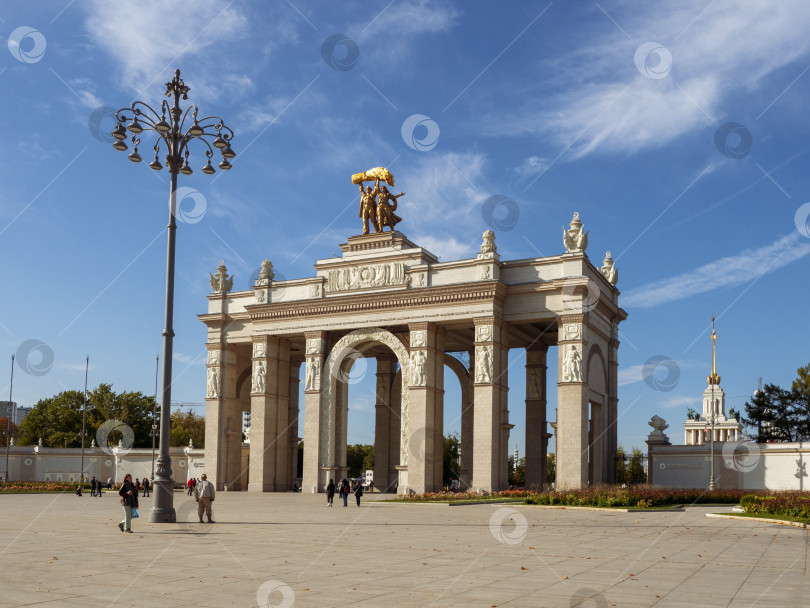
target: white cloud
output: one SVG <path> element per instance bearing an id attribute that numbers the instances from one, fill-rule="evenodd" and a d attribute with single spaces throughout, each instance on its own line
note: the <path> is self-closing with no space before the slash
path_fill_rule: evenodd
<path id="1" fill-rule="evenodd" d="M 383 64 L 382 57 L 387 61 L 403 58 L 413 52 L 414 44 L 414 37 L 424 34 L 436 34 L 450 30 L 458 21 L 458 13 L 451 7 L 445 4 L 432 2 L 428 0 L 414 0 L 388 4 L 360 33 L 356 34 L 356 38 L 361 47 L 361 53 L 366 54 L 363 49 L 374 48 L 373 56 Z"/>
<path id="2" fill-rule="evenodd" d="M 491 193 L 482 190 L 483 186 L 480 182 L 486 163 L 486 156 L 478 153 L 448 153 L 437 157 L 429 153 L 411 169 L 406 171 L 409 188 L 401 204 L 409 225 L 415 227 L 415 232 L 434 233 L 434 226 L 445 225 L 450 214 L 456 226 L 463 225 L 480 224 L 480 215 L 471 213 L 476 206 L 481 204 Z"/>
<path id="3" fill-rule="evenodd" d="M 523 107 L 503 112 L 502 100 L 486 121 L 485 130 L 494 135 L 534 135 L 552 136 L 570 160 L 594 153 L 631 153 L 666 145 L 681 136 L 715 123 L 723 117 L 726 99 L 756 87 L 781 67 L 806 56 L 810 50 L 810 38 L 806 34 L 806 20 L 796 16 L 807 14 L 804 0 L 789 0 L 776 4 L 745 0 L 732 3 L 711 3 L 707 9 L 705 0 L 685 1 L 668 5 L 628 3 L 610 12 L 632 39 L 628 38 L 606 20 L 602 40 L 587 30 L 582 33 L 593 38 L 563 58 L 543 63 L 541 71 L 554 74 L 533 84 L 518 83 L 533 100 Z M 648 40 L 658 42 L 671 52 L 673 60 L 671 71 L 661 79 L 643 77 L 633 63 L 635 50 Z M 774 99 L 790 79 L 774 83 Z M 543 95 L 536 95 L 536 87 L 542 87 Z"/>
<path id="4" fill-rule="evenodd" d="M 522 165 L 520 165 L 513 170 L 522 178 L 532 177 L 537 174 L 542 173 L 548 169 L 550 163 L 548 159 L 535 156 L 531 156 L 523 160 Z"/>
<path id="5" fill-rule="evenodd" d="M 224 41 L 238 39 L 247 25 L 247 20 L 236 7 L 211 0 L 199 0 L 193 4 L 193 10 L 166 10 L 166 3 L 159 0 L 143 0 L 130 8 L 103 0 L 93 0 L 86 4 L 88 16 L 84 25 L 95 43 L 104 49 L 121 65 L 120 82 L 134 92 L 140 92 L 146 87 L 159 86 L 169 80 L 174 70 L 184 56 L 204 55 L 207 48 Z M 199 82 L 196 89 L 216 90 Z M 204 91 L 194 89 L 198 94 Z"/>
<path id="6" fill-rule="evenodd" d="M 810 254 L 810 241 L 802 237 L 797 231 L 778 239 L 772 243 L 756 249 L 747 249 L 734 256 L 729 256 L 702 266 L 694 270 L 666 279 L 628 290 L 622 297 L 622 305 L 628 307 L 650 308 L 663 303 L 675 301 L 718 289 L 732 287 L 753 281 L 763 275 L 779 269 Z"/>
<path id="7" fill-rule="evenodd" d="M 698 406 L 701 404 L 701 398 L 698 396 L 693 397 L 681 395 L 673 395 L 657 403 L 658 406 L 665 409 L 676 408 L 686 408 Z M 675 426 L 671 424 L 670 427 Z"/>

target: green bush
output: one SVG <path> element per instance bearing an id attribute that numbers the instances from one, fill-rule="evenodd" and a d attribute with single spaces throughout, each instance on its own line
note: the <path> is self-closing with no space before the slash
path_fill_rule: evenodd
<path id="1" fill-rule="evenodd" d="M 758 497 L 754 495 L 744 495 L 740 500 L 740 506 L 744 509 L 746 513 L 750 513 L 755 512 L 754 508 Z"/>

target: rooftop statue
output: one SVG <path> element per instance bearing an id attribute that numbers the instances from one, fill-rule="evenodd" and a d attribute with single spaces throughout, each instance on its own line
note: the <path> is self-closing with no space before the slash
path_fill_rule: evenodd
<path id="1" fill-rule="evenodd" d="M 216 276 L 209 273 L 210 277 L 210 284 L 212 291 L 219 293 L 225 293 L 231 291 L 233 284 L 233 277 L 229 277 L 227 274 L 227 269 L 223 259 L 218 267 Z"/>
<path id="2" fill-rule="evenodd" d="M 370 223 L 373 227 L 375 233 L 382 233 L 386 225 L 393 231 L 396 225 L 402 218 L 394 214 L 397 208 L 397 199 L 405 194 L 403 192 L 397 195 L 391 194 L 385 185 L 380 185 L 381 180 L 394 187 L 394 176 L 385 167 L 378 167 L 352 175 L 352 183 L 358 185 L 361 195 L 359 216 L 363 221 L 363 235 L 370 234 Z M 374 188 L 368 186 L 364 189 L 363 182 L 374 181 Z"/>
<path id="3" fill-rule="evenodd" d="M 600 270 L 603 275 L 610 284 L 615 285 L 618 280 L 618 270 L 613 261 L 610 251 L 606 251 L 606 256 L 603 262 L 603 265 Z"/>
<path id="4" fill-rule="evenodd" d="M 568 231 L 563 226 L 564 234 L 564 243 L 567 253 L 584 253 L 588 244 L 588 233 L 584 231 L 584 227 L 579 218 L 579 213 L 575 212 Z"/>

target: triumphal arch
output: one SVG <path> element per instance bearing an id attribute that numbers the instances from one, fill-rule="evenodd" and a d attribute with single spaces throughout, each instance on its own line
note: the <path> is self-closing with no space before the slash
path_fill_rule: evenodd
<path id="1" fill-rule="evenodd" d="M 609 251 L 599 269 L 586 256 L 588 234 L 576 213 L 564 233 L 560 256 L 501 261 L 492 230 L 484 232 L 480 251 L 474 258 L 443 262 L 395 229 L 397 198 L 379 182 L 395 182 L 388 171 L 380 167 L 352 177 L 361 190 L 360 214 L 365 233 L 348 238 L 339 257 L 316 261 L 314 277 L 276 281 L 271 261 L 265 260 L 251 291 L 234 291 L 223 263 L 212 276 L 208 312 L 199 317 L 208 327 L 205 469 L 219 488 L 255 491 L 291 491 L 296 478 L 299 408 L 304 406 L 303 492 L 321 492 L 329 479 L 346 476 L 349 369 L 358 357 L 375 357 L 377 365 L 374 487 L 399 493 L 431 491 L 442 488 L 444 378 L 448 369 L 461 383 L 461 486 L 478 492 L 506 489 L 511 408 L 526 407 L 526 485 L 543 487 L 549 434 L 546 392 L 547 350 L 556 346 L 558 373 L 556 415 L 557 488 L 615 481 L 618 325 L 627 315 L 618 305 L 617 272 Z M 509 349 L 525 349 L 526 384 L 524 403 L 508 403 Z M 250 411 L 249 450 L 243 458 L 242 413 Z M 299 403 L 300 367 L 304 366 L 304 403 Z"/>

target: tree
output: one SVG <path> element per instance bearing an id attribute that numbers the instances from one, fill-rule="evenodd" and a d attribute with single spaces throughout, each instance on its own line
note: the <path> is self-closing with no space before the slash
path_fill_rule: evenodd
<path id="1" fill-rule="evenodd" d="M 810 362 L 808 365 L 804 367 L 800 367 L 797 371 L 798 378 L 792 382 L 792 389 L 810 398 Z"/>
<path id="2" fill-rule="evenodd" d="M 616 468 L 616 484 L 628 484 L 630 481 L 630 477 L 627 464 L 627 456 L 622 446 L 618 446 L 616 453 L 616 460 L 615 464 Z"/>
<path id="3" fill-rule="evenodd" d="M 518 459 L 516 467 L 515 465 L 514 456 L 510 456 L 508 460 L 508 483 L 512 488 L 525 487 L 525 457 Z"/>
<path id="4" fill-rule="evenodd" d="M 642 451 L 638 448 L 633 448 L 629 468 L 630 482 L 634 484 L 642 484 L 647 482 L 647 474 L 644 468 L 644 457 Z"/>
<path id="5" fill-rule="evenodd" d="M 458 434 L 453 433 L 443 436 L 443 469 L 442 476 L 443 482 L 449 483 L 449 479 L 459 479 L 459 472 L 460 468 L 458 462 L 459 456 L 460 440 Z"/>
<path id="6" fill-rule="evenodd" d="M 547 455 L 546 480 L 548 484 L 554 483 L 556 479 L 556 453 L 548 453 Z"/>
<path id="7" fill-rule="evenodd" d="M 8 417 L 0 417 L 0 447 L 6 448 L 6 443 L 10 438 L 15 437 L 18 431 L 18 428 L 16 424 L 10 421 Z"/>
<path id="8" fill-rule="evenodd" d="M 793 389 L 789 391 L 773 384 L 766 384 L 763 391 L 757 391 L 751 399 L 745 403 L 746 416 L 742 420 L 747 425 L 757 429 L 757 442 L 764 442 L 774 441 L 781 442 L 801 441 L 810 438 L 810 421 L 808 421 L 809 399 L 801 390 L 800 381 L 796 381 Z"/>
<path id="9" fill-rule="evenodd" d="M 68 390 L 38 402 L 20 426 L 20 445 L 36 444 L 41 437 L 45 447 L 81 447 L 82 413 L 84 398 L 82 391 Z M 109 384 L 101 384 L 88 394 L 86 408 L 86 431 L 85 446 L 88 448 L 103 422 L 115 420 L 132 429 L 134 439 L 132 447 L 151 447 L 151 428 L 154 399 L 139 392 L 129 392 L 115 393 Z M 109 435 L 98 440 L 106 440 L 107 445 L 115 445 L 124 436 L 120 430 L 113 430 Z"/>
<path id="10" fill-rule="evenodd" d="M 194 446 L 198 448 L 203 448 L 205 443 L 205 418 L 196 414 L 189 409 L 185 412 L 179 409 L 171 413 L 170 434 L 170 446 L 175 447 L 189 446 L 189 440 L 193 441 Z"/>
<path id="11" fill-rule="evenodd" d="M 347 446 L 347 455 L 348 477 L 355 478 L 364 476 L 366 470 L 373 470 L 374 464 L 374 447 L 370 445 L 355 444 Z"/>

